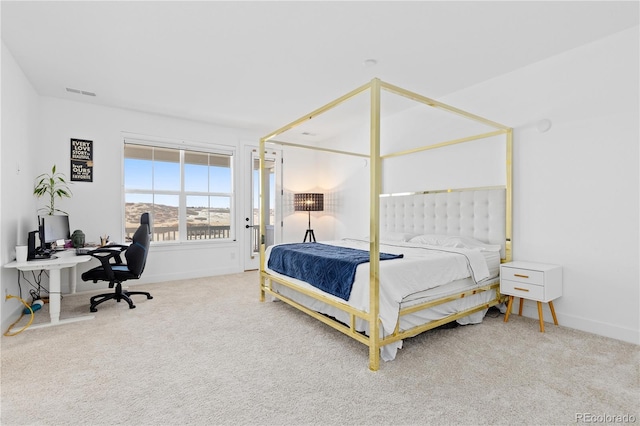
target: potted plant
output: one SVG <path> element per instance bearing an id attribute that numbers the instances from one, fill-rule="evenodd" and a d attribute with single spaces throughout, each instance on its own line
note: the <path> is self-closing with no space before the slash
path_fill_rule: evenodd
<path id="1" fill-rule="evenodd" d="M 51 170 L 51 173 L 42 174 L 36 177 L 36 183 L 34 187 L 33 194 L 39 198 L 49 194 L 49 206 L 39 209 L 39 211 L 47 211 L 47 215 L 52 215 L 56 212 L 60 212 L 66 215 L 66 212 L 55 208 L 55 203 L 56 197 L 61 199 L 65 197 L 70 198 L 72 194 L 65 177 L 62 173 L 56 171 L 56 165 L 54 164 Z"/>

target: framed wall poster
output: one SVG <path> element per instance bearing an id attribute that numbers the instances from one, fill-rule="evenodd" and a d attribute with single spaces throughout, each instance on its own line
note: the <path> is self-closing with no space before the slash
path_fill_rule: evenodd
<path id="1" fill-rule="evenodd" d="M 71 181 L 93 182 L 93 141 L 78 139 L 71 139 L 71 143 L 70 148 L 71 152 Z"/>

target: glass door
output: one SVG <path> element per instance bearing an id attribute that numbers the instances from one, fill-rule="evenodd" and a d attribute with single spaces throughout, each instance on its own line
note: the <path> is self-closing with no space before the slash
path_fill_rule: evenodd
<path id="1" fill-rule="evenodd" d="M 246 246 L 248 250 L 245 260 L 245 270 L 259 269 L 259 239 L 260 217 L 260 163 L 258 149 L 251 149 L 250 157 L 251 165 L 250 169 L 251 173 L 250 184 L 247 192 L 250 198 L 244 222 Z M 281 223 L 279 205 L 281 198 L 281 187 L 279 183 L 281 161 L 279 153 L 275 151 L 270 151 L 265 154 L 264 178 L 268 181 L 265 197 L 266 208 L 269 213 L 267 217 L 265 240 L 267 246 L 273 245 L 280 237 L 281 226 L 276 224 Z"/>

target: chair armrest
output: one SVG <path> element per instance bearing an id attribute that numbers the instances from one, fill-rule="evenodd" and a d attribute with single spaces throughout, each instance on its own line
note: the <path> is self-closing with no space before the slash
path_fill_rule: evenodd
<path id="1" fill-rule="evenodd" d="M 130 247 L 127 245 L 122 245 L 115 244 L 103 247 L 102 247 L 89 251 L 87 254 L 99 259 L 103 259 L 104 258 L 108 260 L 114 257 L 116 264 L 122 264 L 122 261 L 120 257 L 120 254 Z"/>
<path id="2" fill-rule="evenodd" d="M 101 263 L 109 280 L 111 280 L 115 277 L 111 266 L 110 260 L 114 258 L 114 265 L 119 265 L 123 263 L 120 254 L 125 251 L 129 246 L 121 245 L 114 245 L 116 244 L 106 247 L 102 247 L 91 251 L 87 253 L 89 255 L 99 260 Z"/>

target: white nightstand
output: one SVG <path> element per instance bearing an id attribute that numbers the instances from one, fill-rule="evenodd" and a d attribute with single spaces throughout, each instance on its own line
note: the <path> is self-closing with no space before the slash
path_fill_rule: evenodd
<path id="1" fill-rule="evenodd" d="M 510 296 L 504 322 L 507 322 L 512 308 L 514 297 L 520 297 L 519 315 L 522 316 L 523 299 L 533 300 L 537 301 L 540 327 L 540 331 L 544 333 L 544 325 L 542 309 L 542 303 L 548 303 L 555 325 L 559 325 L 558 324 L 552 300 L 562 296 L 562 267 L 557 265 L 542 264 L 522 261 L 513 261 L 501 265 L 500 272 L 500 293 Z"/>

